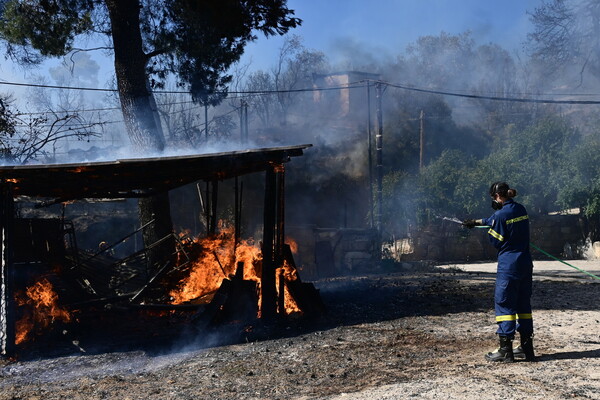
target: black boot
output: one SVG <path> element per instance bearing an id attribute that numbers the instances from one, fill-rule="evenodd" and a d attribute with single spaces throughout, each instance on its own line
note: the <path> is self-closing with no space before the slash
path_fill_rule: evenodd
<path id="1" fill-rule="evenodd" d="M 513 350 L 514 358 L 519 359 L 524 359 L 527 361 L 535 361 L 535 356 L 533 346 L 533 335 L 521 335 L 520 340 L 521 345 L 517 347 Z"/>
<path id="2" fill-rule="evenodd" d="M 484 358 L 489 361 L 500 362 L 514 362 L 514 357 L 512 343 L 513 338 L 505 336 L 499 336 L 500 347 L 494 352 L 487 353 Z"/>

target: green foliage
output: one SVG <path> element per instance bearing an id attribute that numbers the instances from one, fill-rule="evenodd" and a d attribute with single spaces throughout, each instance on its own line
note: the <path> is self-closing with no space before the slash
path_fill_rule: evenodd
<path id="1" fill-rule="evenodd" d="M 482 161 L 493 174 L 488 181 L 504 180 L 521 192 L 520 201 L 530 208 L 532 212 L 547 212 L 557 208 L 557 195 L 562 189 L 564 181 L 564 171 L 567 166 L 566 158 L 572 148 L 580 138 L 578 132 L 570 126 L 568 122 L 558 117 L 552 117 L 542 120 L 537 124 L 520 131 L 515 130 L 510 132 L 506 138 L 498 144 L 498 149 L 488 158 Z"/>
<path id="2" fill-rule="evenodd" d="M 91 2 L 74 0 L 57 0 L 53 1 L 6 1 L 2 10 L 2 17 L 0 21 L 0 37 L 9 43 L 9 54 L 14 56 L 24 63 L 35 63 L 41 61 L 42 57 L 38 57 L 24 48 L 32 48 L 38 50 L 40 55 L 44 57 L 52 57 L 64 55 L 71 49 L 76 35 L 89 31 L 93 27 L 90 15 L 92 7 Z"/>
<path id="3" fill-rule="evenodd" d="M 558 194 L 558 203 L 564 208 L 580 207 L 588 217 L 596 216 L 600 216 L 600 140 L 596 135 L 587 137 L 567 155 L 567 166 L 563 173 L 564 179 L 562 180 L 563 184 Z"/>
<path id="4" fill-rule="evenodd" d="M 419 177 L 419 188 L 421 196 L 422 208 L 433 210 L 435 214 L 439 215 L 450 211 L 451 213 L 461 211 L 462 205 L 456 205 L 456 188 L 463 184 L 463 180 L 468 176 L 467 172 L 474 162 L 474 158 L 459 150 L 448 150 L 443 152 L 439 158 L 423 169 Z"/>
<path id="5" fill-rule="evenodd" d="M 506 135 L 495 143 L 493 151 L 486 157 L 479 159 L 469 153 L 456 149 L 445 150 L 418 174 L 403 174 L 396 172 L 388 174 L 385 181 L 389 188 L 385 191 L 387 212 L 386 220 L 391 221 L 402 218 L 422 224 L 441 216 L 465 218 L 490 215 L 488 187 L 494 181 L 505 181 L 519 192 L 518 201 L 524 204 L 533 214 L 574 207 L 582 207 L 588 215 L 600 215 L 600 140 L 591 137 L 582 142 L 579 133 L 562 118 L 553 117 L 542 120 L 537 124 L 521 130 L 512 126 L 507 128 Z M 410 185 L 411 191 L 405 189 Z"/>

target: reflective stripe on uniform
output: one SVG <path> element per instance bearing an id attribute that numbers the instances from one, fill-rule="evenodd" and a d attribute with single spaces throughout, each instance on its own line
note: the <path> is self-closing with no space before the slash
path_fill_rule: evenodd
<path id="1" fill-rule="evenodd" d="M 517 315 L 515 314 L 511 315 L 504 315 L 496 316 L 496 322 L 509 321 L 514 321 L 517 319 Z"/>
<path id="2" fill-rule="evenodd" d="M 525 215 L 523 216 L 511 219 L 506 221 L 506 224 L 511 224 L 517 222 L 518 222 L 529 219 L 528 218 L 528 215 Z"/>
<path id="3" fill-rule="evenodd" d="M 532 319 L 532 314 L 530 313 L 526 313 L 528 314 L 517 314 L 517 319 L 521 320 L 528 319 Z"/>
<path id="4" fill-rule="evenodd" d="M 492 229 L 489 229 L 488 234 L 489 234 L 493 237 L 500 241 L 504 241 L 504 237 Z"/>

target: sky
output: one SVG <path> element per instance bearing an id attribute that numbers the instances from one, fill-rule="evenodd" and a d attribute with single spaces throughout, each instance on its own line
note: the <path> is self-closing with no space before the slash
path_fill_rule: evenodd
<path id="1" fill-rule="evenodd" d="M 296 16 L 303 20 L 302 26 L 292 31 L 303 38 L 305 47 L 312 49 L 323 51 L 332 62 L 341 61 L 357 54 L 348 54 L 346 49 L 359 47 L 378 57 L 386 58 L 394 57 L 403 52 L 409 44 L 426 35 L 439 35 L 442 31 L 451 34 L 458 34 L 470 30 L 474 39 L 479 44 L 494 42 L 511 51 L 520 51 L 531 27 L 527 11 L 532 11 L 541 4 L 542 0 L 340 0 L 288 0 L 288 7 L 296 11 Z M 282 42 L 282 38 L 261 38 L 247 47 L 244 60 L 252 60 L 251 69 L 267 69 L 273 65 Z M 347 47 L 343 44 L 355 44 Z"/>
<path id="2" fill-rule="evenodd" d="M 395 57 L 406 49 L 407 45 L 416 41 L 422 35 L 438 35 L 443 31 L 450 34 L 458 34 L 470 30 L 477 44 L 494 42 L 511 51 L 519 51 L 531 27 L 527 13 L 541 4 L 542 0 L 328 0 L 288 0 L 288 7 L 296 11 L 296 16 L 303 20 L 302 26 L 290 32 L 302 37 L 307 48 L 324 52 L 332 65 L 356 57 L 368 56 L 383 60 Z M 261 35 L 257 41 L 248 45 L 242 63 L 250 63 L 250 70 L 269 69 L 275 64 L 278 51 L 283 41 L 281 37 L 266 38 Z M 30 83 L 32 74 L 49 75 L 50 69 L 56 67 L 59 61 L 53 60 L 42 64 L 38 69 L 25 71 L 2 58 L 0 65 L 0 80 L 22 83 Z M 92 60 L 99 64 L 98 87 L 106 87 L 113 74 L 112 61 L 97 52 L 92 54 Z M 14 86 L 0 85 L 0 92 L 19 92 Z M 357 48 L 364 54 L 356 54 Z"/>

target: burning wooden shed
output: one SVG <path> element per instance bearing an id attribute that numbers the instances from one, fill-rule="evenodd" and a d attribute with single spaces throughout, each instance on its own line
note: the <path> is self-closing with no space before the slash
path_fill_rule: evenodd
<path id="1" fill-rule="evenodd" d="M 252 173 L 265 172 L 262 244 L 259 249 L 260 266 L 256 270 L 259 276 L 259 313 L 261 318 L 271 320 L 285 313 L 284 306 L 288 296 L 293 296 L 299 307 L 308 309 L 319 303 L 318 294 L 310 284 L 302 283 L 297 276 L 289 245 L 285 243 L 284 165 L 312 145 L 291 146 L 188 156 L 166 157 L 72 164 L 9 166 L 0 166 L 0 236 L 2 245 L 0 283 L 0 351 L 3 356 L 14 355 L 17 349 L 19 324 L 25 319 L 19 312 L 20 307 L 38 296 L 38 303 L 47 305 L 43 312 L 51 314 L 52 320 L 69 322 L 69 310 L 54 303 L 59 290 L 67 300 L 62 303 L 101 304 L 110 301 L 125 308 L 147 308 L 162 310 L 192 310 L 197 321 L 205 321 L 215 316 L 216 310 L 222 310 L 231 299 L 231 291 L 241 291 L 253 297 L 253 288 L 248 289 L 243 261 L 236 260 L 236 247 L 239 242 L 239 223 L 241 202 L 236 198 L 235 222 L 232 229 L 234 255 L 225 267 L 214 249 L 210 250 L 197 241 L 174 237 L 177 244 L 175 254 L 165 254 L 163 259 L 148 266 L 147 249 L 158 244 L 146 244 L 144 249 L 123 259 L 106 261 L 109 246 L 94 254 L 81 256 L 76 250 L 74 228 L 68 221 L 17 218 L 14 205 L 23 197 L 44 199 L 46 205 L 91 198 L 103 199 L 140 198 L 171 190 L 190 183 L 204 181 L 216 193 L 218 182 Z M 184 298 L 174 302 L 172 294 L 166 303 L 152 302 L 165 294 L 153 294 L 156 284 L 172 273 L 177 276 L 188 272 L 197 251 L 211 251 L 224 276 L 219 288 L 210 295 L 211 301 L 202 305 L 186 303 Z M 47 291 L 52 279 L 36 279 L 34 284 L 27 280 L 32 276 L 45 277 L 50 270 L 61 276 L 58 289 Z M 214 201 L 209 207 L 217 207 Z"/>

